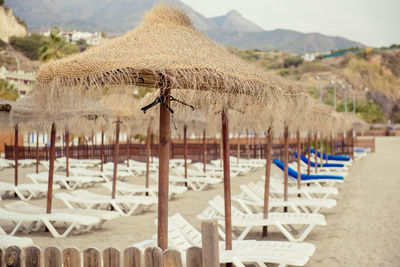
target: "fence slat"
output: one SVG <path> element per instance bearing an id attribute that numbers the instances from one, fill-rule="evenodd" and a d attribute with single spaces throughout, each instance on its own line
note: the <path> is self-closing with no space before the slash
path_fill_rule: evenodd
<path id="1" fill-rule="evenodd" d="M 67 248 L 63 250 L 63 263 L 64 267 L 70 267 L 81 266 L 81 258 L 80 251 L 76 248 Z"/>
<path id="2" fill-rule="evenodd" d="M 152 248 L 147 248 L 145 251 L 144 260 L 145 258 L 144 266 L 147 267 L 162 267 L 162 252 L 160 248 L 158 247 L 154 247 Z"/>
<path id="3" fill-rule="evenodd" d="M 186 252 L 186 261 L 187 267 L 201 267 L 202 265 L 202 249 L 198 247 L 190 247 Z"/>
<path id="4" fill-rule="evenodd" d="M 62 266 L 61 259 L 61 252 L 59 248 L 55 247 L 47 247 L 44 251 L 44 267 L 60 267 Z"/>
<path id="5" fill-rule="evenodd" d="M 101 267 L 101 261 L 100 252 L 95 248 L 89 248 L 83 251 L 83 266 L 86 267 Z"/>
<path id="6" fill-rule="evenodd" d="M 181 253 L 179 251 L 175 250 L 171 250 L 167 249 L 169 250 L 164 251 L 162 255 L 162 267 L 182 267 Z"/>
<path id="7" fill-rule="evenodd" d="M 20 267 L 22 266 L 21 259 L 21 250 L 19 247 L 13 246 L 11 246 L 6 249 L 6 250 L 4 258 L 4 262 L 6 267 Z"/>
<path id="8" fill-rule="evenodd" d="M 202 263 L 204 267 L 219 267 L 219 249 L 218 224 L 216 220 L 202 220 L 201 224 L 202 240 Z"/>
<path id="9" fill-rule="evenodd" d="M 120 251 L 114 248 L 110 247 L 103 250 L 103 263 L 104 267 L 120 267 Z"/>
<path id="10" fill-rule="evenodd" d="M 142 266 L 141 259 L 141 255 L 140 250 L 134 247 L 129 247 L 131 248 L 126 248 L 124 251 L 124 267 L 140 267 Z"/>
<path id="11" fill-rule="evenodd" d="M 41 266 L 40 261 L 41 256 L 41 252 L 40 248 L 33 246 L 32 246 L 24 249 L 24 257 L 25 267 L 39 267 Z"/>

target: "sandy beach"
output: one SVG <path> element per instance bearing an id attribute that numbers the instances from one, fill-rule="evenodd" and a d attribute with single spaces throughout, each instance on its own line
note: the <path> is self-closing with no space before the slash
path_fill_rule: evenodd
<path id="1" fill-rule="evenodd" d="M 360 161 L 354 163 L 344 184 L 339 186 L 340 193 L 337 197 L 337 206 L 329 210 L 322 210 L 327 222 L 327 226 L 315 227 L 305 242 L 313 243 L 317 249 L 307 266 L 399 266 L 400 258 L 400 194 L 400 167 L 398 163 L 400 158 L 400 137 L 377 137 L 376 142 L 376 153 L 371 153 Z M 157 214 L 155 204 L 149 212 L 128 217 L 120 217 L 105 224 L 103 229 L 79 235 L 72 235 L 66 238 L 56 239 L 51 237 L 50 233 L 37 233 L 26 235 L 32 238 L 36 246 L 45 247 L 54 245 L 63 248 L 72 246 L 80 248 L 96 247 L 100 250 L 110 246 L 122 249 L 140 241 L 151 238 L 156 231 L 155 221 Z M 169 202 L 169 215 L 179 212 L 197 228 L 200 229 L 200 221 L 196 220 L 196 215 L 204 210 L 208 205 L 207 201 L 218 194 L 223 195 L 223 185 L 220 184 L 202 192 L 189 191 L 182 194 Z M 257 181 L 264 173 L 264 168 L 260 168 L 249 175 L 232 178 L 232 195 L 240 192 L 239 185 Z M 25 175 L 34 172 L 34 167 L 20 168 L 20 183 L 32 183 Z M 13 169 L 0 170 L 0 181 L 13 182 Z M 286 241 L 276 228 L 269 227 L 270 232 L 267 239 Z M 145 177 L 140 177 L 128 180 L 130 184 L 144 184 Z M 95 192 L 111 194 L 98 185 L 87 190 Z M 259 239 L 261 235 L 261 228 L 257 231 L 253 231 L 248 237 Z M 45 206 L 46 199 L 30 200 L 32 204 Z M 54 207 L 65 207 L 61 201 L 54 198 Z M 15 200 L 3 199 L 0 203 L 1 207 Z M 274 167 L 273 173 L 280 171 Z"/>

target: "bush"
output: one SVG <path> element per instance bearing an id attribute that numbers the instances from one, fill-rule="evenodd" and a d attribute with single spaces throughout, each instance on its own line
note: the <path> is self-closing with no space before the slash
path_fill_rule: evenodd
<path id="1" fill-rule="evenodd" d="M 385 118 L 383 110 L 381 109 L 379 105 L 373 102 L 373 100 L 369 100 L 368 102 L 364 103 L 362 103 L 356 102 L 356 114 L 358 114 L 360 118 L 369 123 L 383 123 L 385 122 Z M 337 105 L 337 110 L 340 112 L 344 112 L 345 108 L 344 101 L 342 101 Z M 353 110 L 353 103 L 352 101 L 348 101 L 348 112 L 352 112 Z"/>
<path id="2" fill-rule="evenodd" d="M 15 49 L 18 51 L 22 52 L 24 55 L 30 59 L 35 60 L 39 59 L 40 55 L 39 52 L 39 48 L 45 44 L 47 39 L 43 36 L 39 34 L 34 33 L 24 37 L 18 37 L 14 36 L 10 37 L 10 43 L 13 47 Z"/>
<path id="3" fill-rule="evenodd" d="M 297 67 L 303 63 L 303 59 L 300 57 L 286 57 L 284 60 L 284 67 L 286 68 L 293 67 L 291 66 Z"/>
<path id="4" fill-rule="evenodd" d="M 18 93 L 17 91 L 12 84 L 11 84 L 6 80 L 4 80 L 0 79 L 0 98 L 6 99 L 14 101 L 18 99 Z"/>

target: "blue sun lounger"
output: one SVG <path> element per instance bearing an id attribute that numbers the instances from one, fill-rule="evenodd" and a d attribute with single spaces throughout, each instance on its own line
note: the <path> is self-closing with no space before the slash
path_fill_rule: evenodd
<path id="1" fill-rule="evenodd" d="M 324 162 L 323 167 L 328 167 L 337 168 L 344 167 L 344 164 L 334 163 L 325 163 Z M 308 160 L 304 155 L 300 155 L 301 160 L 305 163 L 308 164 Z M 310 160 L 310 165 L 313 167 L 315 167 L 315 162 L 314 162 Z M 294 155 L 297 159 L 297 154 L 295 151 Z M 318 165 L 316 166 L 321 167 L 321 164 L 319 163 L 316 164 Z"/>
<path id="2" fill-rule="evenodd" d="M 350 161 L 350 157 L 345 155 L 328 155 L 328 160 L 343 161 Z M 310 149 L 311 153 L 315 154 L 315 150 L 312 148 Z M 323 159 L 326 159 L 327 156 L 324 152 L 323 155 Z M 319 157 L 321 157 L 321 154 L 318 150 L 317 155 Z"/>
<path id="3" fill-rule="evenodd" d="M 305 181 L 312 180 L 344 180 L 344 177 L 342 176 L 330 175 L 321 175 L 315 174 L 313 175 L 301 174 L 301 180 Z M 293 179 L 297 179 L 297 172 L 291 168 L 289 167 L 288 166 L 288 171 L 289 177 L 292 177 Z M 273 161 L 275 165 L 283 171 L 284 169 L 284 163 L 283 163 L 277 159 L 274 159 Z"/>

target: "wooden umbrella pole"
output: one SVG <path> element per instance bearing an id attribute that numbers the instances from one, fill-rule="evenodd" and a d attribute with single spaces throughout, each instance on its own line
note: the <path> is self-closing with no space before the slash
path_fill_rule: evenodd
<path id="1" fill-rule="evenodd" d="M 46 211 L 49 215 L 51 213 L 52 205 L 52 200 L 53 182 L 54 170 L 55 152 L 55 148 L 56 130 L 55 123 L 52 123 L 51 130 L 50 149 L 49 168 L 48 184 L 47 201 L 47 206 Z"/>
<path id="2" fill-rule="evenodd" d="M 253 142 L 253 151 L 254 149 L 253 154 L 254 159 L 258 157 L 255 156 L 257 156 L 256 141 L 256 134 L 254 131 Z"/>
<path id="3" fill-rule="evenodd" d="M 346 154 L 345 153 L 345 144 L 344 133 L 342 133 L 342 155 Z"/>
<path id="4" fill-rule="evenodd" d="M 101 158 L 100 156 L 101 160 L 101 172 L 103 172 L 104 156 L 104 131 L 102 131 L 101 136 Z"/>
<path id="5" fill-rule="evenodd" d="M 169 163 L 170 135 L 170 113 L 165 105 L 160 105 L 160 114 L 159 137 L 159 165 L 158 198 L 158 245 L 163 251 L 167 249 L 168 245 L 168 202 L 169 180 Z M 163 84 L 163 87 L 160 91 L 160 96 L 169 107 L 170 101 L 170 94 L 171 90 L 169 84 Z"/>
<path id="6" fill-rule="evenodd" d="M 146 174 L 145 187 L 148 188 L 149 186 L 149 173 L 150 155 L 150 148 L 151 138 L 151 134 L 150 125 L 147 129 L 147 134 L 146 151 Z M 148 192 L 146 192 L 146 195 L 148 195 Z"/>
<path id="7" fill-rule="evenodd" d="M 65 130 L 65 149 L 66 165 L 66 176 L 69 177 L 69 130 L 67 127 Z"/>
<path id="8" fill-rule="evenodd" d="M 284 133 L 284 201 L 287 201 L 288 199 L 288 155 L 289 157 L 288 148 L 288 136 L 289 138 L 288 130 L 288 126 L 285 126 Z M 284 212 L 287 212 L 287 207 L 284 207 Z"/>
<path id="9" fill-rule="evenodd" d="M 297 186 L 299 190 L 301 187 L 301 154 L 302 156 L 301 150 L 301 146 L 300 133 L 298 130 L 296 135 L 297 139 L 297 155 Z"/>
<path id="10" fill-rule="evenodd" d="M 315 171 L 317 174 L 318 170 L 318 144 L 317 146 L 318 142 L 318 135 L 319 134 L 315 133 L 314 146 L 315 163 Z"/>
<path id="11" fill-rule="evenodd" d="M 185 172 L 184 170 L 185 179 L 189 178 L 188 177 L 187 170 L 187 127 L 185 124 L 184 129 L 184 164 Z M 186 183 L 185 181 L 185 186 L 188 187 L 187 181 Z"/>
<path id="12" fill-rule="evenodd" d="M 333 134 L 331 134 L 330 137 L 330 144 L 331 154 L 334 155 L 335 153 L 334 154 L 333 143 Z"/>
<path id="13" fill-rule="evenodd" d="M 112 199 L 115 199 L 116 192 L 117 174 L 118 165 L 119 157 L 119 143 L 120 125 L 121 122 L 118 117 L 116 124 L 116 133 L 114 149 L 114 162 L 113 175 L 112 194 Z"/>
<path id="14" fill-rule="evenodd" d="M 231 202 L 230 179 L 230 158 L 229 135 L 229 126 L 228 117 L 225 110 L 223 108 L 221 117 L 222 121 L 222 130 L 223 152 L 224 174 L 224 190 L 225 212 L 225 220 L 226 242 L 226 250 L 232 250 L 232 235 L 231 212 Z"/>
<path id="15" fill-rule="evenodd" d="M 40 172 L 39 171 L 39 162 L 40 164 L 39 157 L 39 134 L 37 131 L 36 138 L 36 173 Z"/>
<path id="16" fill-rule="evenodd" d="M 324 147 L 322 135 L 321 134 L 320 142 L 319 140 L 320 146 L 320 166 L 323 167 L 324 153 Z"/>
<path id="17" fill-rule="evenodd" d="M 221 134 L 220 139 L 220 149 L 219 147 L 220 151 L 219 149 L 220 153 L 220 167 L 224 166 L 223 165 L 223 137 Z"/>
<path id="18" fill-rule="evenodd" d="M 249 158 L 249 134 L 247 130 L 246 132 L 246 156 L 248 160 Z"/>
<path id="19" fill-rule="evenodd" d="M 129 167 L 130 153 L 131 152 L 130 149 L 130 140 L 131 136 L 129 135 L 128 134 L 127 143 L 127 167 Z"/>
<path id="20" fill-rule="evenodd" d="M 91 141 L 92 146 L 91 149 L 91 158 L 94 159 L 94 153 L 95 149 L 94 144 L 94 132 L 92 132 Z"/>
<path id="21" fill-rule="evenodd" d="M 270 181 L 271 169 L 271 165 L 272 157 L 271 159 L 272 145 L 272 130 L 270 127 L 267 132 L 266 139 L 266 165 L 265 180 L 264 201 L 264 211 L 263 209 L 264 215 L 264 219 L 268 219 L 269 201 L 269 195 Z M 268 228 L 267 226 L 263 226 L 263 232 L 262 234 L 264 237 L 268 235 Z"/>
<path id="22" fill-rule="evenodd" d="M 206 172 L 206 164 L 207 160 L 206 159 L 206 131 L 204 128 L 203 133 L 203 170 L 205 174 Z"/>
<path id="23" fill-rule="evenodd" d="M 328 163 L 328 156 L 329 152 L 328 151 L 329 141 L 328 136 L 325 140 L 325 147 L 326 161 L 324 162 Z"/>
<path id="24" fill-rule="evenodd" d="M 308 159 L 307 166 L 308 164 L 307 169 L 307 175 L 310 175 L 310 170 L 311 164 L 310 166 L 311 154 L 311 134 L 308 135 L 308 138 L 307 142 L 308 140 L 307 149 L 308 147 L 307 154 Z"/>
<path id="25" fill-rule="evenodd" d="M 151 159 L 151 163 L 153 163 L 153 157 L 154 159 L 153 150 L 154 135 L 155 134 L 151 133 L 150 140 L 150 151 Z"/>
<path id="26" fill-rule="evenodd" d="M 237 162 L 239 165 L 240 159 L 240 133 L 238 133 L 237 146 Z"/>
<path id="27" fill-rule="evenodd" d="M 15 162 L 14 171 L 14 176 L 15 182 L 14 180 L 15 186 L 18 186 L 18 160 L 19 156 L 18 141 L 18 124 L 16 124 L 15 127 L 15 132 L 14 149 L 14 158 Z"/>

